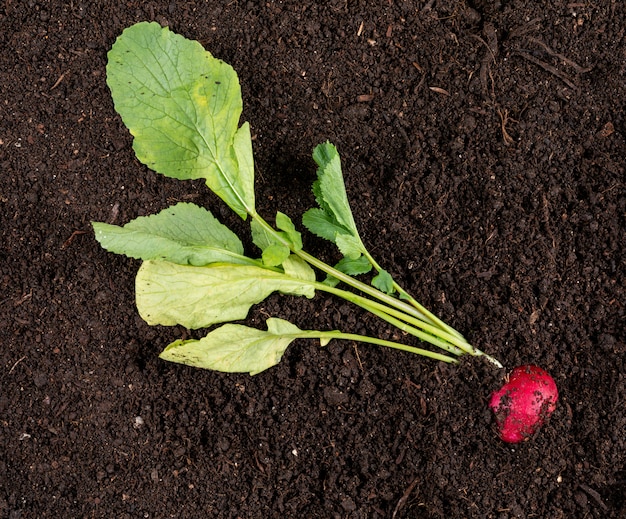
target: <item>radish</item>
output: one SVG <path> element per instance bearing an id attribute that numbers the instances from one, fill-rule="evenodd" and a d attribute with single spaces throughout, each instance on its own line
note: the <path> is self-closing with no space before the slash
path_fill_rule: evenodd
<path id="1" fill-rule="evenodd" d="M 512 371 L 508 381 L 497 391 L 492 394 L 489 405 L 495 415 L 500 437 L 505 443 L 517 443 L 523 441 L 536 432 L 555 409 L 558 397 L 558 393 L 555 381 L 545 370 L 533 365 L 518 366 Z"/>

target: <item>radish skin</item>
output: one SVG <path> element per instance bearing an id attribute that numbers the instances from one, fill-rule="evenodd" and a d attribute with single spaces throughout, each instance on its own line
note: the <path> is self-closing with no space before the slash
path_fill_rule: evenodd
<path id="1" fill-rule="evenodd" d="M 533 365 L 526 365 L 515 368 L 511 373 L 509 379 L 500 389 L 492 394 L 489 405 L 495 416 L 500 438 L 506 443 L 518 443 L 527 439 L 536 432 L 555 409 L 558 398 L 558 392 L 555 381 L 545 370 Z"/>

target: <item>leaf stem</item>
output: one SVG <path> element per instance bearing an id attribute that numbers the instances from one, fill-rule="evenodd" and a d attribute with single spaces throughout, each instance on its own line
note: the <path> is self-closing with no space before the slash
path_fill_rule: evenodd
<path id="1" fill-rule="evenodd" d="M 315 338 L 329 340 L 333 339 L 354 341 L 364 343 L 373 344 L 407 352 L 450 363 L 459 363 L 456 359 L 443 354 L 387 340 L 366 336 L 335 331 L 319 332 L 321 331 L 303 331 L 303 334 L 293 334 L 298 338 Z"/>
<path id="2" fill-rule="evenodd" d="M 356 294 L 320 283 L 315 283 L 316 290 L 325 291 L 351 302 L 391 324 L 397 328 L 451 353 L 458 356 L 465 353 L 474 354 L 474 350 L 468 342 L 445 332 L 428 323 L 424 322 L 397 310 L 389 307 Z"/>
<path id="3" fill-rule="evenodd" d="M 285 245 L 296 255 L 311 265 L 355 289 L 384 303 L 380 305 L 368 299 L 346 291 L 340 291 L 337 295 L 364 308 L 397 327 L 410 333 L 423 340 L 452 353 L 457 354 L 453 348 L 457 348 L 473 356 L 486 356 L 495 366 L 502 367 L 499 361 L 476 348 L 466 341 L 460 333 L 444 323 L 427 310 L 424 312 L 414 306 L 385 293 L 338 270 L 301 249 L 296 249 L 293 244 L 286 240 L 256 212 L 249 212 L 250 216 L 279 242 Z M 427 333 L 412 327 L 406 328 L 408 322 L 419 325 L 423 330 L 427 327 L 432 333 Z M 329 286 L 321 284 L 319 288 L 328 291 Z M 405 323 L 398 321 L 397 316 Z M 409 296 L 410 300 L 416 301 Z"/>
<path id="4" fill-rule="evenodd" d="M 424 319 L 439 328 L 448 332 L 449 333 L 458 337 L 462 340 L 465 340 L 462 334 L 447 324 L 423 306 L 393 279 L 393 289 L 400 294 L 401 299 L 407 301 L 417 310 L 422 314 Z M 382 272 L 382 268 L 371 255 L 363 244 L 363 254 L 368 260 L 377 272 Z"/>

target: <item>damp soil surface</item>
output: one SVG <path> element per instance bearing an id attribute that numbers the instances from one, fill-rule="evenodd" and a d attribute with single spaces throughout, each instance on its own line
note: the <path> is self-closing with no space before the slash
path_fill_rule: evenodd
<path id="1" fill-rule="evenodd" d="M 626 337 L 625 333 L 626 153 L 626 13 L 622 2 L 422 1 L 111 1 L 5 0 L 0 7 L 0 507 L 1 518 L 626 518 Z M 159 360 L 158 353 L 171 341 L 191 334 L 182 328 L 148 327 L 134 307 L 134 277 L 140 262 L 104 252 L 92 236 L 91 220 L 121 224 L 183 200 L 201 204 L 246 237 L 247 227 L 199 182 L 178 182 L 153 173 L 133 158 L 132 140 L 115 112 L 105 80 L 106 53 L 125 26 L 151 19 L 199 42 L 238 71 L 256 159 L 258 212 L 270 218 L 280 209 L 296 220 L 315 202 L 309 188 L 315 177 L 312 147 L 328 139 L 339 148 L 354 213 L 363 238 L 381 264 L 426 306 L 508 367 L 536 363 L 554 375 L 561 395 L 556 413 L 536 436 L 514 447 L 500 442 L 486 402 L 506 372 L 474 358 L 452 366 L 400 352 L 348 342 L 333 342 L 323 349 L 312 341 L 295 341 L 279 365 L 254 377 L 197 370 Z M 262 328 L 268 315 L 285 318 L 302 328 L 339 329 L 417 344 L 353 307 L 321 294 L 310 300 L 275 295 L 253 309 L 245 323 Z M 305 247 L 331 263 L 339 259 L 333 246 L 305 234 Z"/>

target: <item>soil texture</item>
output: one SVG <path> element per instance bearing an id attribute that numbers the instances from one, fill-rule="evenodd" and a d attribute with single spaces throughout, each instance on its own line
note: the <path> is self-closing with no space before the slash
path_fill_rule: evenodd
<path id="1" fill-rule="evenodd" d="M 6 0 L 0 4 L 0 454 L 0 518 L 470 518 L 519 519 L 626 518 L 626 378 L 625 287 L 626 203 L 626 7 L 618 0 L 594 2 L 497 0 L 159 1 Z M 254 377 L 197 370 L 160 361 L 157 354 L 171 341 L 189 333 L 181 328 L 150 327 L 136 314 L 133 281 L 140 262 L 104 252 L 92 236 L 91 220 L 120 224 L 185 200 L 207 207 L 226 224 L 246 235 L 247 226 L 199 182 L 178 182 L 153 173 L 133 158 L 132 139 L 115 112 L 106 83 L 106 53 L 125 26 L 151 19 L 199 42 L 238 71 L 255 152 L 257 210 L 269 219 L 278 209 L 296 220 L 315 202 L 309 188 L 316 175 L 311 150 L 329 139 L 341 152 L 347 189 L 362 237 L 386 269 L 427 307 L 509 368 L 531 362 L 551 372 L 561 393 L 558 409 L 537 436 L 513 447 L 499 441 L 487 401 L 506 373 L 473 358 L 451 366 L 401 352 L 337 341 L 322 349 L 312 341 L 296 341 L 279 365 Z M 262 328 L 267 315 L 285 318 L 304 329 L 341 330 L 416 343 L 348 304 L 321 294 L 311 300 L 276 295 L 254 308 L 245 323 Z M 339 258 L 332 245 L 305 234 L 305 247 L 331 263 Z"/>

